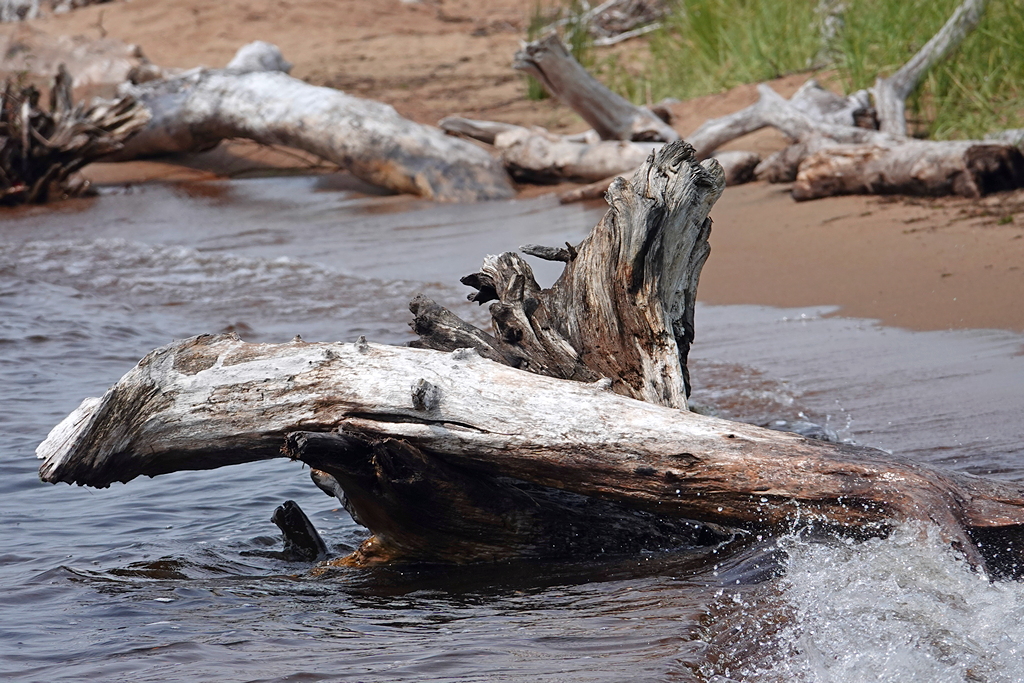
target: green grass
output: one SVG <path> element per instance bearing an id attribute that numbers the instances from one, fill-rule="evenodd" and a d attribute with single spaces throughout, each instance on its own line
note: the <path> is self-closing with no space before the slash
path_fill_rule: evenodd
<path id="1" fill-rule="evenodd" d="M 742 83 L 758 82 L 809 69 L 821 48 L 815 12 L 818 0 L 680 0 L 678 9 L 649 43 L 649 53 L 643 67 L 626 69 L 617 59 L 607 58 L 594 65 L 598 75 L 617 91 L 637 102 L 666 97 L 687 98 L 718 92 Z M 908 114 L 920 134 L 939 139 L 974 137 L 1002 128 L 1024 127 L 1024 8 L 1019 0 L 992 0 L 981 24 L 958 48 L 928 74 L 908 103 Z M 890 76 L 941 27 L 961 0 L 847 0 L 843 26 L 831 48 L 832 65 L 822 65 L 837 72 L 841 86 L 849 92 L 872 85 L 877 75 Z"/>

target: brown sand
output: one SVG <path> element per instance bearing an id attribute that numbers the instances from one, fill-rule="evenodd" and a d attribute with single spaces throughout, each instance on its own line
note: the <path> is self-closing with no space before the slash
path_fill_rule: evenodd
<path id="1" fill-rule="evenodd" d="M 978 201 L 843 197 L 798 204 L 789 197 L 786 186 L 755 184 L 729 188 L 714 210 L 713 255 L 703 272 L 700 298 L 709 303 L 750 303 L 783 306 L 838 304 L 843 315 L 878 318 L 890 324 L 918 329 L 985 327 L 1024 330 L 1024 192 L 1002 194 Z M 547 127 L 560 133 L 585 127 L 579 117 L 553 101 L 527 102 L 522 78 L 509 67 L 536 0 L 427 0 L 405 3 L 395 0 L 229 0 L 218 4 L 189 0 L 120 0 L 33 22 L 36 27 L 55 35 L 107 36 L 140 45 L 147 56 L 162 66 L 223 66 L 239 46 L 256 38 L 276 43 L 294 65 L 293 76 L 388 102 L 406 116 L 429 124 L 450 113 Z M 88 170 L 94 181 L 123 183 L 156 179 L 201 180 L 221 175 L 252 175 L 284 168 L 304 172 L 324 167 L 307 155 L 236 142 L 204 154 L 158 162 L 95 165 Z M 708 117 L 730 113 L 754 101 L 754 86 L 675 105 L 676 127 L 684 136 Z M 727 146 L 767 153 L 784 144 L 777 132 L 763 131 Z M 792 76 L 772 83 L 784 95 L 790 94 L 806 77 Z M 641 41 L 616 47 L 625 53 L 644 49 Z"/>

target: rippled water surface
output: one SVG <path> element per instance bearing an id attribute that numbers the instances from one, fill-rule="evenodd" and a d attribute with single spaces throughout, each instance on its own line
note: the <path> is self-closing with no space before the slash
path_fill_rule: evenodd
<path id="1" fill-rule="evenodd" d="M 308 565 L 284 562 L 270 512 L 287 498 L 300 503 L 338 554 L 354 547 L 365 533 L 292 462 L 270 461 L 205 472 L 184 472 L 100 490 L 39 484 L 33 448 L 85 396 L 97 396 L 153 347 L 196 333 L 232 330 L 253 341 L 368 339 L 398 344 L 409 340 L 407 301 L 420 291 L 476 320 L 457 283 L 483 256 L 530 242 L 554 244 L 581 239 L 600 216 L 600 208 L 561 207 L 550 199 L 467 206 L 438 206 L 400 197 L 366 197 L 330 177 L 253 180 L 180 186 L 146 186 L 52 208 L 0 213 L 0 509 L 4 542 L 0 552 L 0 679 L 22 681 L 495 681 L 1024 681 L 1024 589 L 1018 582 L 989 582 L 965 566 L 928 529 L 901 529 L 889 539 L 852 544 L 794 537 L 738 541 L 712 552 L 682 551 L 569 562 L 458 568 L 336 570 L 314 578 Z M 753 307 L 701 307 L 692 367 L 696 400 L 727 416 L 763 424 L 808 420 L 840 436 L 937 465 L 1024 481 L 1024 336 L 996 331 L 914 333 L 840 317 L 826 307 L 788 311 Z M 558 269 L 541 263 L 541 280 L 552 281 Z"/>

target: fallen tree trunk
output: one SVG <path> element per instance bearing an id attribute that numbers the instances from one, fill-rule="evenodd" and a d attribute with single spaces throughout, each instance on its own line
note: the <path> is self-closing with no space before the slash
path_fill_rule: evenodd
<path id="1" fill-rule="evenodd" d="M 828 145 L 808 155 L 800 162 L 792 192 L 793 199 L 804 200 L 844 194 L 866 194 L 953 195 L 975 198 L 995 192 L 1024 187 L 1024 156 L 1019 149 L 1011 145 L 977 141 L 909 141 L 891 148 L 866 145 Z"/>
<path id="2" fill-rule="evenodd" d="M 354 97 L 330 88 L 313 86 L 280 72 L 284 61 L 247 53 L 244 60 L 237 57 L 226 70 L 198 69 L 173 78 L 126 86 L 124 90 L 144 105 L 153 115 L 148 127 L 139 132 L 113 160 L 122 160 L 169 153 L 203 150 L 226 138 L 247 138 L 263 144 L 283 145 L 303 150 L 335 163 L 372 184 L 438 201 L 472 201 L 507 198 L 515 194 L 508 176 L 499 162 L 475 145 L 401 117 L 390 105 Z"/>
<path id="3" fill-rule="evenodd" d="M 527 44 L 515 55 L 514 68 L 525 72 L 537 78 L 548 92 L 578 113 L 604 140 L 662 141 L 667 142 L 680 138 L 671 127 L 647 109 L 632 104 L 600 83 L 573 58 L 557 35 L 553 33 L 544 38 Z"/>
<path id="4" fill-rule="evenodd" d="M 567 263 L 563 275 L 550 290 L 539 290 L 526 263 L 514 253 L 488 258 L 481 271 L 466 278 L 479 302 L 490 301 L 495 336 L 477 329 L 424 298 L 413 302 L 421 348 L 332 343 L 249 344 L 232 335 L 194 337 L 153 351 L 101 398 L 87 399 L 38 447 L 42 480 L 97 486 L 185 469 L 204 469 L 287 455 L 311 465 L 316 484 L 335 496 L 375 534 L 342 564 L 402 561 L 468 562 L 666 547 L 727 539 L 725 528 L 777 532 L 808 524 L 857 536 L 883 534 L 895 523 L 916 519 L 937 524 L 947 539 L 979 567 L 986 561 L 974 538 L 999 538 L 1002 560 L 1018 561 L 1024 517 L 1024 486 L 929 469 L 870 449 L 832 444 L 685 411 L 685 355 L 693 335 L 692 309 L 700 268 L 707 256 L 708 212 L 722 190 L 722 172 L 714 160 L 698 164 L 689 145 L 673 142 L 651 158 L 630 181 L 618 180 L 609 190 L 610 211 L 583 244 L 561 248 L 524 247 L 525 252 Z"/>

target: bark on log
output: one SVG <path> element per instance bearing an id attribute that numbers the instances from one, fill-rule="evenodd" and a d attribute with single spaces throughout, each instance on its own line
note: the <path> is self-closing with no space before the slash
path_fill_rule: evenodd
<path id="1" fill-rule="evenodd" d="M 977 141 L 909 141 L 891 148 L 867 145 L 826 146 L 810 154 L 800 162 L 792 193 L 793 199 L 804 200 L 844 194 L 897 194 L 942 196 L 952 194 L 973 198 L 996 192 L 1024 187 L 1024 156 L 1018 148 L 1011 145 Z"/>
<path id="2" fill-rule="evenodd" d="M 680 138 L 672 128 L 647 109 L 634 105 L 610 90 L 594 78 L 573 58 L 557 35 L 552 33 L 544 38 L 527 44 L 515 55 L 514 68 L 526 72 L 539 80 L 547 91 L 579 114 L 606 140 L 660 141 L 667 142 Z"/>
<path id="3" fill-rule="evenodd" d="M 480 147 L 401 117 L 391 106 L 351 96 L 333 89 L 313 86 L 278 71 L 252 71 L 263 62 L 247 62 L 236 69 L 199 69 L 174 78 L 126 86 L 125 91 L 141 102 L 152 114 L 152 122 L 129 142 L 116 160 L 209 148 L 225 138 L 243 137 L 265 144 L 283 145 L 307 151 L 350 170 L 355 175 L 373 184 L 439 201 L 473 201 L 513 197 L 514 189 L 501 164 Z"/>

